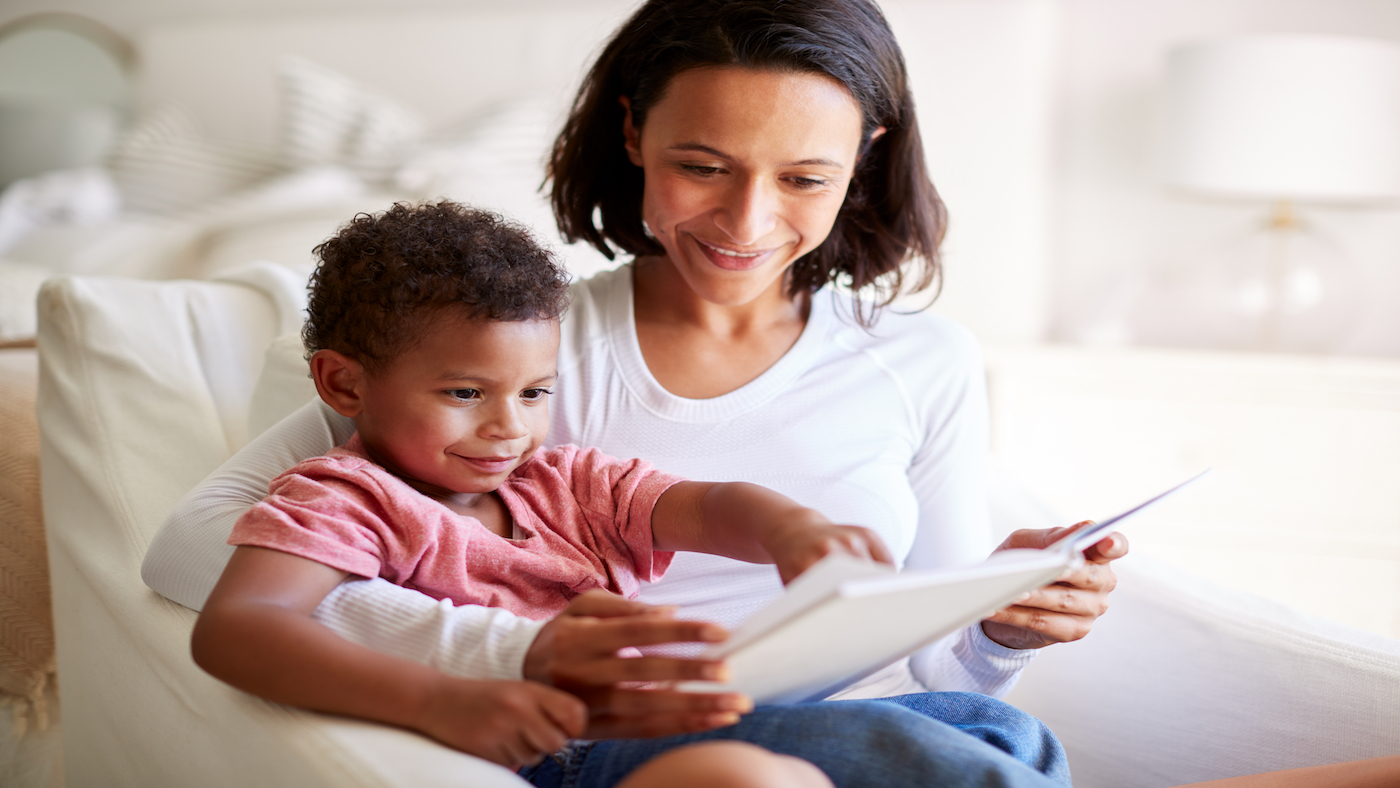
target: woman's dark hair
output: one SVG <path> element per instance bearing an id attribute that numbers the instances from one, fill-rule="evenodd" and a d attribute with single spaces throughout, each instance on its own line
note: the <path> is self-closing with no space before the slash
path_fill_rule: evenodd
<path id="1" fill-rule="evenodd" d="M 946 210 L 928 176 L 903 56 L 882 13 L 870 0 L 649 0 L 615 33 L 584 80 L 569 117 L 554 146 L 549 166 L 554 213 L 567 241 L 585 240 L 611 258 L 616 254 L 610 244 L 631 255 L 663 254 L 662 246 L 645 231 L 642 215 L 643 173 L 626 156 L 623 134 L 625 111 L 618 98 L 628 96 L 635 128 L 642 129 L 649 108 L 659 101 L 673 78 L 685 70 L 708 66 L 727 66 L 825 75 L 847 87 L 863 114 L 862 155 L 830 235 L 820 246 L 796 262 L 790 272 L 789 295 L 811 293 L 831 281 L 875 292 L 875 306 L 887 305 L 899 292 L 922 290 L 941 280 L 939 248 L 946 226 Z M 871 141 L 878 126 L 887 132 Z"/>
<path id="2" fill-rule="evenodd" d="M 505 321 L 560 318 L 567 305 L 568 276 L 551 254 L 536 243 L 527 230 L 493 213 L 443 201 L 419 206 L 400 202 L 381 214 L 358 214 L 331 238 L 315 248 L 319 263 L 311 278 L 308 317 L 302 336 L 308 355 L 322 349 L 334 349 L 360 362 L 372 374 L 383 371 L 396 357 L 416 344 L 432 320 L 450 310 L 465 317 Z"/>

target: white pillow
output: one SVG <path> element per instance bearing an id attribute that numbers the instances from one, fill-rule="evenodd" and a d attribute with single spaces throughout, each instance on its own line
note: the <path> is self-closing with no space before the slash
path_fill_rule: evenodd
<path id="1" fill-rule="evenodd" d="M 573 275 L 582 278 L 618 265 L 584 243 L 563 247 L 547 195 L 541 191 L 547 158 L 554 136 L 563 120 L 552 102 L 542 96 L 525 96 L 493 105 L 456 127 L 436 134 L 400 167 L 394 179 L 398 187 L 422 199 L 447 199 L 500 213 L 529 227 L 542 244 L 553 247 Z"/>
<path id="2" fill-rule="evenodd" d="M 120 193 L 108 170 L 100 166 L 50 171 L 42 175 L 11 182 L 0 195 L 0 252 L 8 249 L 35 228 L 46 224 L 85 225 L 115 218 L 121 209 Z"/>
<path id="3" fill-rule="evenodd" d="M 282 88 L 283 152 L 286 162 L 293 167 L 347 165 L 367 178 L 378 180 L 387 176 L 398 162 L 422 137 L 423 123 L 414 112 L 342 74 L 303 58 L 287 56 L 277 69 Z"/>
<path id="4" fill-rule="evenodd" d="M 167 108 L 138 125 L 118 143 L 111 157 L 110 166 L 126 207 L 134 211 L 161 214 L 182 213 L 270 177 L 281 168 L 273 154 L 259 149 L 205 139 L 190 117 L 176 108 Z"/>

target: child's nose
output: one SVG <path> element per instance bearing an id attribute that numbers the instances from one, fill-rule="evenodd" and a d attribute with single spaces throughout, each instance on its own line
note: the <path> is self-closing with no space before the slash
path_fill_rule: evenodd
<path id="1" fill-rule="evenodd" d="M 484 425 L 490 437 L 501 439 L 518 439 L 528 434 L 528 426 L 518 408 L 509 403 L 504 403 L 493 410 L 493 417 Z"/>

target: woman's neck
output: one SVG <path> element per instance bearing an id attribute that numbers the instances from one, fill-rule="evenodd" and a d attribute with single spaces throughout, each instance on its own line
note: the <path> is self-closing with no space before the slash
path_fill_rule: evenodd
<path id="1" fill-rule="evenodd" d="M 789 299 L 784 291 L 782 278 L 750 302 L 734 305 L 718 304 L 701 299 L 666 259 L 641 258 L 632 265 L 634 313 L 638 340 L 647 367 L 661 386 L 674 395 L 695 399 L 707 399 L 730 393 L 760 376 L 793 347 L 804 329 L 810 309 L 810 298 Z"/>

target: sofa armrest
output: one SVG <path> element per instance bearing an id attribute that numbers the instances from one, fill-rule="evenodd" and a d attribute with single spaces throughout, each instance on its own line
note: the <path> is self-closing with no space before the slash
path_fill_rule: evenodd
<path id="1" fill-rule="evenodd" d="M 138 570 L 150 537 L 181 495 L 227 457 L 239 440 L 261 354 L 278 329 L 273 299 L 253 286 L 213 282 L 151 282 L 60 276 L 46 284 L 39 303 L 41 469 L 60 677 L 66 778 L 69 786 L 474 786 L 480 788 L 519 788 L 525 784 L 510 771 L 403 731 L 320 715 L 269 703 L 232 689 L 200 671 L 189 657 L 189 636 L 195 614 L 145 588 Z"/>
<path id="2" fill-rule="evenodd" d="M 1170 786 L 1248 774 L 1400 754 L 1400 642 L 1301 613 L 1262 598 L 1209 583 L 1163 562 L 1132 556 L 1114 564 L 1121 583 L 1111 597 L 1112 608 L 1083 641 L 1047 648 L 1008 699 L 1046 722 L 1065 744 L 1077 786 L 1115 788 Z"/>

